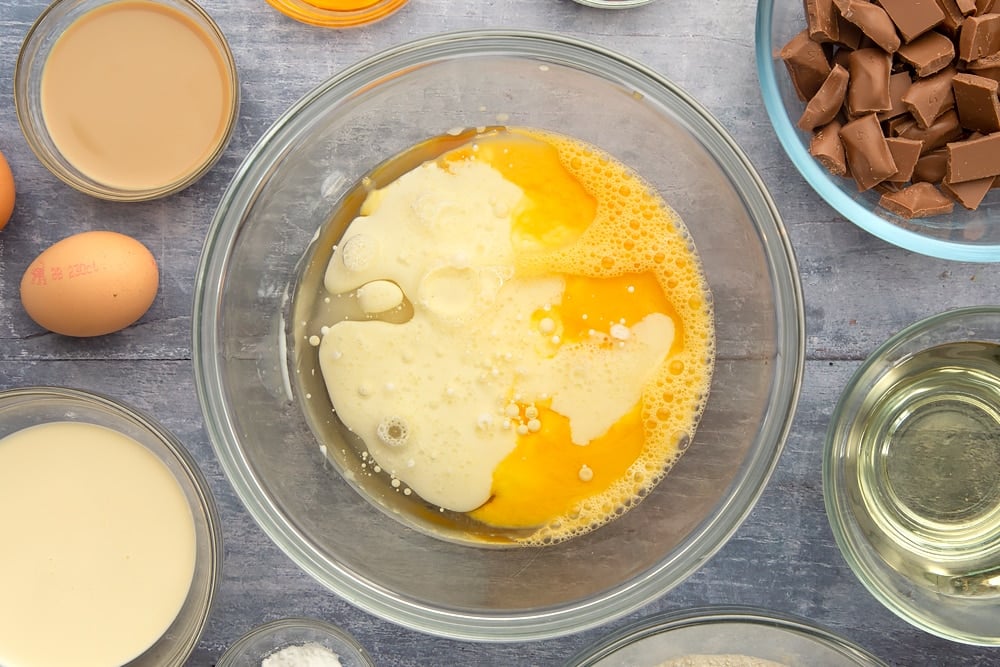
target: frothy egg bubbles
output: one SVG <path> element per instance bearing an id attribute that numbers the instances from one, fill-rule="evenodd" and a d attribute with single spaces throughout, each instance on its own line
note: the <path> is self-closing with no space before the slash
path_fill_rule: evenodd
<path id="1" fill-rule="evenodd" d="M 357 197 L 348 197 L 330 223 L 340 225 L 322 267 L 298 288 L 309 291 L 311 310 L 295 334 L 298 364 L 319 369 L 334 414 L 358 444 L 359 469 L 385 483 L 372 495 L 405 497 L 409 523 L 434 529 L 449 520 L 476 542 L 480 535 L 512 544 L 549 545 L 596 529 L 631 508 L 661 480 L 690 442 L 707 398 L 714 362 L 713 302 L 693 242 L 679 217 L 637 173 L 597 148 L 570 137 L 529 128 L 511 127 L 452 133 L 425 142 L 367 176 Z"/>

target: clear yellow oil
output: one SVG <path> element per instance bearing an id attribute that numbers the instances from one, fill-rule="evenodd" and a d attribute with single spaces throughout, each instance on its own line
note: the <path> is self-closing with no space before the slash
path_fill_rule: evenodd
<path id="1" fill-rule="evenodd" d="M 1000 596 L 1000 344 L 964 342 L 938 346 L 909 357 L 890 370 L 871 391 L 852 432 L 847 461 L 847 492 L 852 507 L 872 545 L 885 561 L 902 574 L 925 587 L 950 596 Z"/>

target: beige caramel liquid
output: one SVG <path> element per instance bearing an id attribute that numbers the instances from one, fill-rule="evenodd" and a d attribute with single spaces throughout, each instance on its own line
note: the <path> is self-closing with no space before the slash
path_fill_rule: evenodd
<path id="1" fill-rule="evenodd" d="M 105 667 L 125 664 L 154 644 L 174 621 L 187 596 L 194 572 L 196 545 L 194 522 L 184 494 L 170 470 L 151 452 L 131 438 L 98 425 L 71 422 L 53 422 L 21 430 L 0 440 L 0 605 L 0 665 L 11 667 L 34 665 Z"/>
<path id="2" fill-rule="evenodd" d="M 58 40 L 45 63 L 41 84 L 41 103 L 45 123 L 55 145 L 70 164 L 94 180 L 105 185 L 126 190 L 143 190 L 169 186 L 197 172 L 212 156 L 226 137 L 235 93 L 226 58 L 206 32 L 178 10 L 144 0 L 125 0 L 88 12 L 74 22 Z"/>

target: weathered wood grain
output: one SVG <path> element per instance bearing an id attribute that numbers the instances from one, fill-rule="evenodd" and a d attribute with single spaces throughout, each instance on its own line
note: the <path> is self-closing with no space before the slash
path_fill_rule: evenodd
<path id="1" fill-rule="evenodd" d="M 124 205 L 95 201 L 59 183 L 31 154 L 17 126 L 11 94 L 14 64 L 21 39 L 45 4 L 39 0 L 0 0 L 0 148 L 12 166 L 20 190 L 14 219 L 0 235 L 0 388 L 38 384 L 61 384 L 104 392 L 152 413 L 184 441 L 201 464 L 214 489 L 225 524 L 226 560 L 218 604 L 190 665 L 210 666 L 236 637 L 261 622 L 290 615 L 318 616 L 344 626 L 386 666 L 471 665 L 557 665 L 595 639 L 647 613 L 718 603 L 748 604 L 803 615 L 857 642 L 894 665 L 1000 665 L 1000 651 L 952 644 L 910 627 L 880 606 L 851 575 L 833 540 L 823 508 L 819 462 L 826 425 L 841 388 L 866 354 L 900 327 L 945 308 L 999 301 L 1000 266 L 937 261 L 889 246 L 840 218 L 808 188 L 780 149 L 762 105 L 753 62 L 754 2 L 663 0 L 642 8 L 613 12 L 582 7 L 568 0 L 452 2 L 448 0 L 415 0 L 389 20 L 367 28 L 336 32 L 298 24 L 272 10 L 263 0 L 204 0 L 202 4 L 226 32 L 238 63 L 243 101 L 236 134 L 220 162 L 204 179 L 183 192 L 158 202 Z M 260 135 L 290 104 L 327 77 L 382 48 L 439 31 L 504 26 L 563 32 L 615 49 L 655 69 L 686 89 L 722 122 L 756 165 L 778 204 L 797 254 L 806 301 L 808 365 L 797 417 L 779 466 L 753 513 L 724 548 L 688 580 L 645 609 L 604 627 L 551 641 L 498 645 L 455 642 L 414 633 L 363 613 L 320 587 L 287 559 L 254 524 L 224 478 L 205 435 L 193 384 L 190 333 L 194 277 L 205 232 L 224 186 Z M 91 229 L 111 229 L 131 234 L 148 245 L 160 262 L 163 284 L 154 306 L 139 324 L 119 334 L 91 341 L 72 341 L 41 332 L 22 312 L 17 295 L 21 273 L 37 253 L 63 236 Z"/>

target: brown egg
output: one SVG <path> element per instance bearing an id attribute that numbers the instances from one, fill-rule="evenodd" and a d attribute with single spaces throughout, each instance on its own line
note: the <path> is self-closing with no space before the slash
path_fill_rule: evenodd
<path id="1" fill-rule="evenodd" d="M 13 212 L 15 199 L 15 186 L 12 172 L 4 156 L 0 152 L 0 231 L 4 228 L 9 220 Z"/>
<path id="2" fill-rule="evenodd" d="M 152 254 L 142 243 L 126 235 L 108 231 L 90 231 L 67 237 L 42 252 L 27 268 L 21 282 L 21 301 L 28 315 L 39 325 L 56 333 L 77 337 L 99 336 L 120 330 L 136 322 L 152 305 L 158 289 L 158 267 Z"/>

